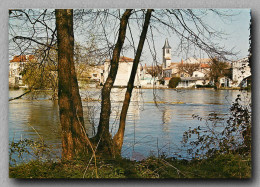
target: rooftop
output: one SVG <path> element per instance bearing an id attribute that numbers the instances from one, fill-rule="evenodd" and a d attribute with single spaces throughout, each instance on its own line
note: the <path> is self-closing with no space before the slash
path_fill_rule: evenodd
<path id="1" fill-rule="evenodd" d="M 165 43 L 163 47 L 164 48 L 171 48 L 168 42 L 168 39 L 166 37 Z"/>
<path id="2" fill-rule="evenodd" d="M 132 62 L 135 60 L 133 59 L 128 57 L 122 56 L 119 58 L 119 62 Z M 112 59 L 107 59 L 104 61 L 108 62 Z"/>
<path id="3" fill-rule="evenodd" d="M 12 60 L 9 61 L 11 62 L 25 62 L 31 60 L 35 58 L 34 55 L 16 55 L 17 56 L 14 56 Z"/>

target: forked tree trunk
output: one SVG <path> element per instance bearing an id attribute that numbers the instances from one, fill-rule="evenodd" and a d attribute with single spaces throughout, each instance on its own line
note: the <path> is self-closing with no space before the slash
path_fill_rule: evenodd
<path id="1" fill-rule="evenodd" d="M 126 122 L 126 118 L 128 110 L 130 103 L 132 92 L 134 85 L 135 78 L 143 48 L 147 33 L 148 28 L 150 21 L 151 15 L 153 10 L 152 9 L 148 9 L 145 16 L 145 21 L 144 23 L 142 32 L 140 37 L 138 47 L 135 56 L 134 60 L 130 77 L 128 83 L 122 108 L 120 116 L 120 121 L 119 128 L 116 134 L 113 139 L 114 142 L 116 146 L 116 150 L 118 155 L 122 154 L 121 153 L 121 147 L 122 149 L 124 135 Z"/>
<path id="2" fill-rule="evenodd" d="M 73 10 L 69 9 L 65 9 L 59 10 L 55 10 L 57 32 L 58 46 L 58 98 L 60 117 L 60 121 L 62 129 L 62 159 L 70 160 L 74 158 L 79 154 L 86 152 L 87 147 L 86 136 L 83 117 L 83 111 L 82 107 L 81 98 L 79 92 L 78 86 L 73 57 L 74 45 L 73 20 Z"/>
<path id="3" fill-rule="evenodd" d="M 113 55 L 111 60 L 110 63 L 110 70 L 106 81 L 103 87 L 101 95 L 102 99 L 101 103 L 101 107 L 100 120 L 96 137 L 95 138 L 98 143 L 99 141 L 98 148 L 99 153 L 103 153 L 102 152 L 106 155 L 114 157 L 115 153 L 114 146 L 111 135 L 109 132 L 109 122 L 111 111 L 111 103 L 110 98 L 111 90 L 113 86 L 117 74 L 118 68 L 118 66 L 121 50 L 124 43 L 126 32 L 129 17 L 130 17 L 132 9 L 127 9 L 124 13 L 120 21 L 119 35 L 118 36 L 117 42 L 113 51 Z"/>

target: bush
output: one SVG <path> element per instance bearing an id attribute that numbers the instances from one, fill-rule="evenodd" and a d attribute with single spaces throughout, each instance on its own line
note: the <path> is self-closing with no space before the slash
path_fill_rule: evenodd
<path id="1" fill-rule="evenodd" d="M 181 78 L 179 77 L 172 77 L 169 82 L 169 88 L 176 88 L 178 84 L 181 80 Z"/>
<path id="2" fill-rule="evenodd" d="M 213 85 L 208 84 L 206 85 L 196 85 L 197 88 L 215 88 L 215 86 Z"/>
<path id="3" fill-rule="evenodd" d="M 226 118 L 215 113 L 212 113 L 205 119 L 197 115 L 193 115 L 193 118 L 197 118 L 199 120 L 205 120 L 206 125 L 203 127 L 199 126 L 193 129 L 189 128 L 189 130 L 184 132 L 183 137 L 183 145 L 188 147 L 188 153 L 194 158 L 209 158 L 220 154 L 224 154 L 237 153 L 242 156 L 243 155 L 250 155 L 251 151 L 251 103 L 244 105 L 241 102 L 241 97 L 242 96 L 238 95 L 235 101 L 232 105 L 230 109 L 230 114 L 227 120 Z"/>

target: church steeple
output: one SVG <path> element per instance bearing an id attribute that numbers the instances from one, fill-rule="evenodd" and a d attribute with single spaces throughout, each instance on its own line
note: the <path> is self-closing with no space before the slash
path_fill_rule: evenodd
<path id="1" fill-rule="evenodd" d="M 168 42 L 168 38 L 166 38 L 165 43 L 163 47 L 163 49 L 167 48 L 170 49 L 171 49 L 171 48 Z"/>
<path id="2" fill-rule="evenodd" d="M 162 49 L 163 49 L 163 67 L 166 68 L 170 66 L 171 64 L 171 48 L 168 42 L 168 40 L 166 37 L 165 43 Z"/>

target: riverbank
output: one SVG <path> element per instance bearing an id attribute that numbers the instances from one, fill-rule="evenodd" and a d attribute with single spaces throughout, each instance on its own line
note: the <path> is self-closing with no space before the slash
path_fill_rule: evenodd
<path id="1" fill-rule="evenodd" d="M 136 162 L 128 159 L 106 160 L 99 159 L 96 163 L 96 168 L 93 160 L 90 164 L 89 160 L 80 160 L 68 162 L 42 162 L 39 160 L 31 161 L 28 163 L 21 164 L 15 167 L 10 167 L 9 172 L 9 178 L 34 178 L 38 179 L 45 178 L 77 178 L 81 179 L 86 178 L 86 179 L 99 178 L 109 178 L 113 179 L 122 178 L 131 178 L 154 179 L 169 178 L 176 179 L 183 178 L 181 179 L 216 178 L 226 178 L 247 179 L 251 178 L 251 155 L 243 156 L 233 153 L 235 154 L 227 154 L 215 156 L 214 158 L 198 160 L 196 159 L 190 161 L 186 160 L 181 160 L 173 158 L 160 158 L 150 157 L 142 161 Z"/>

